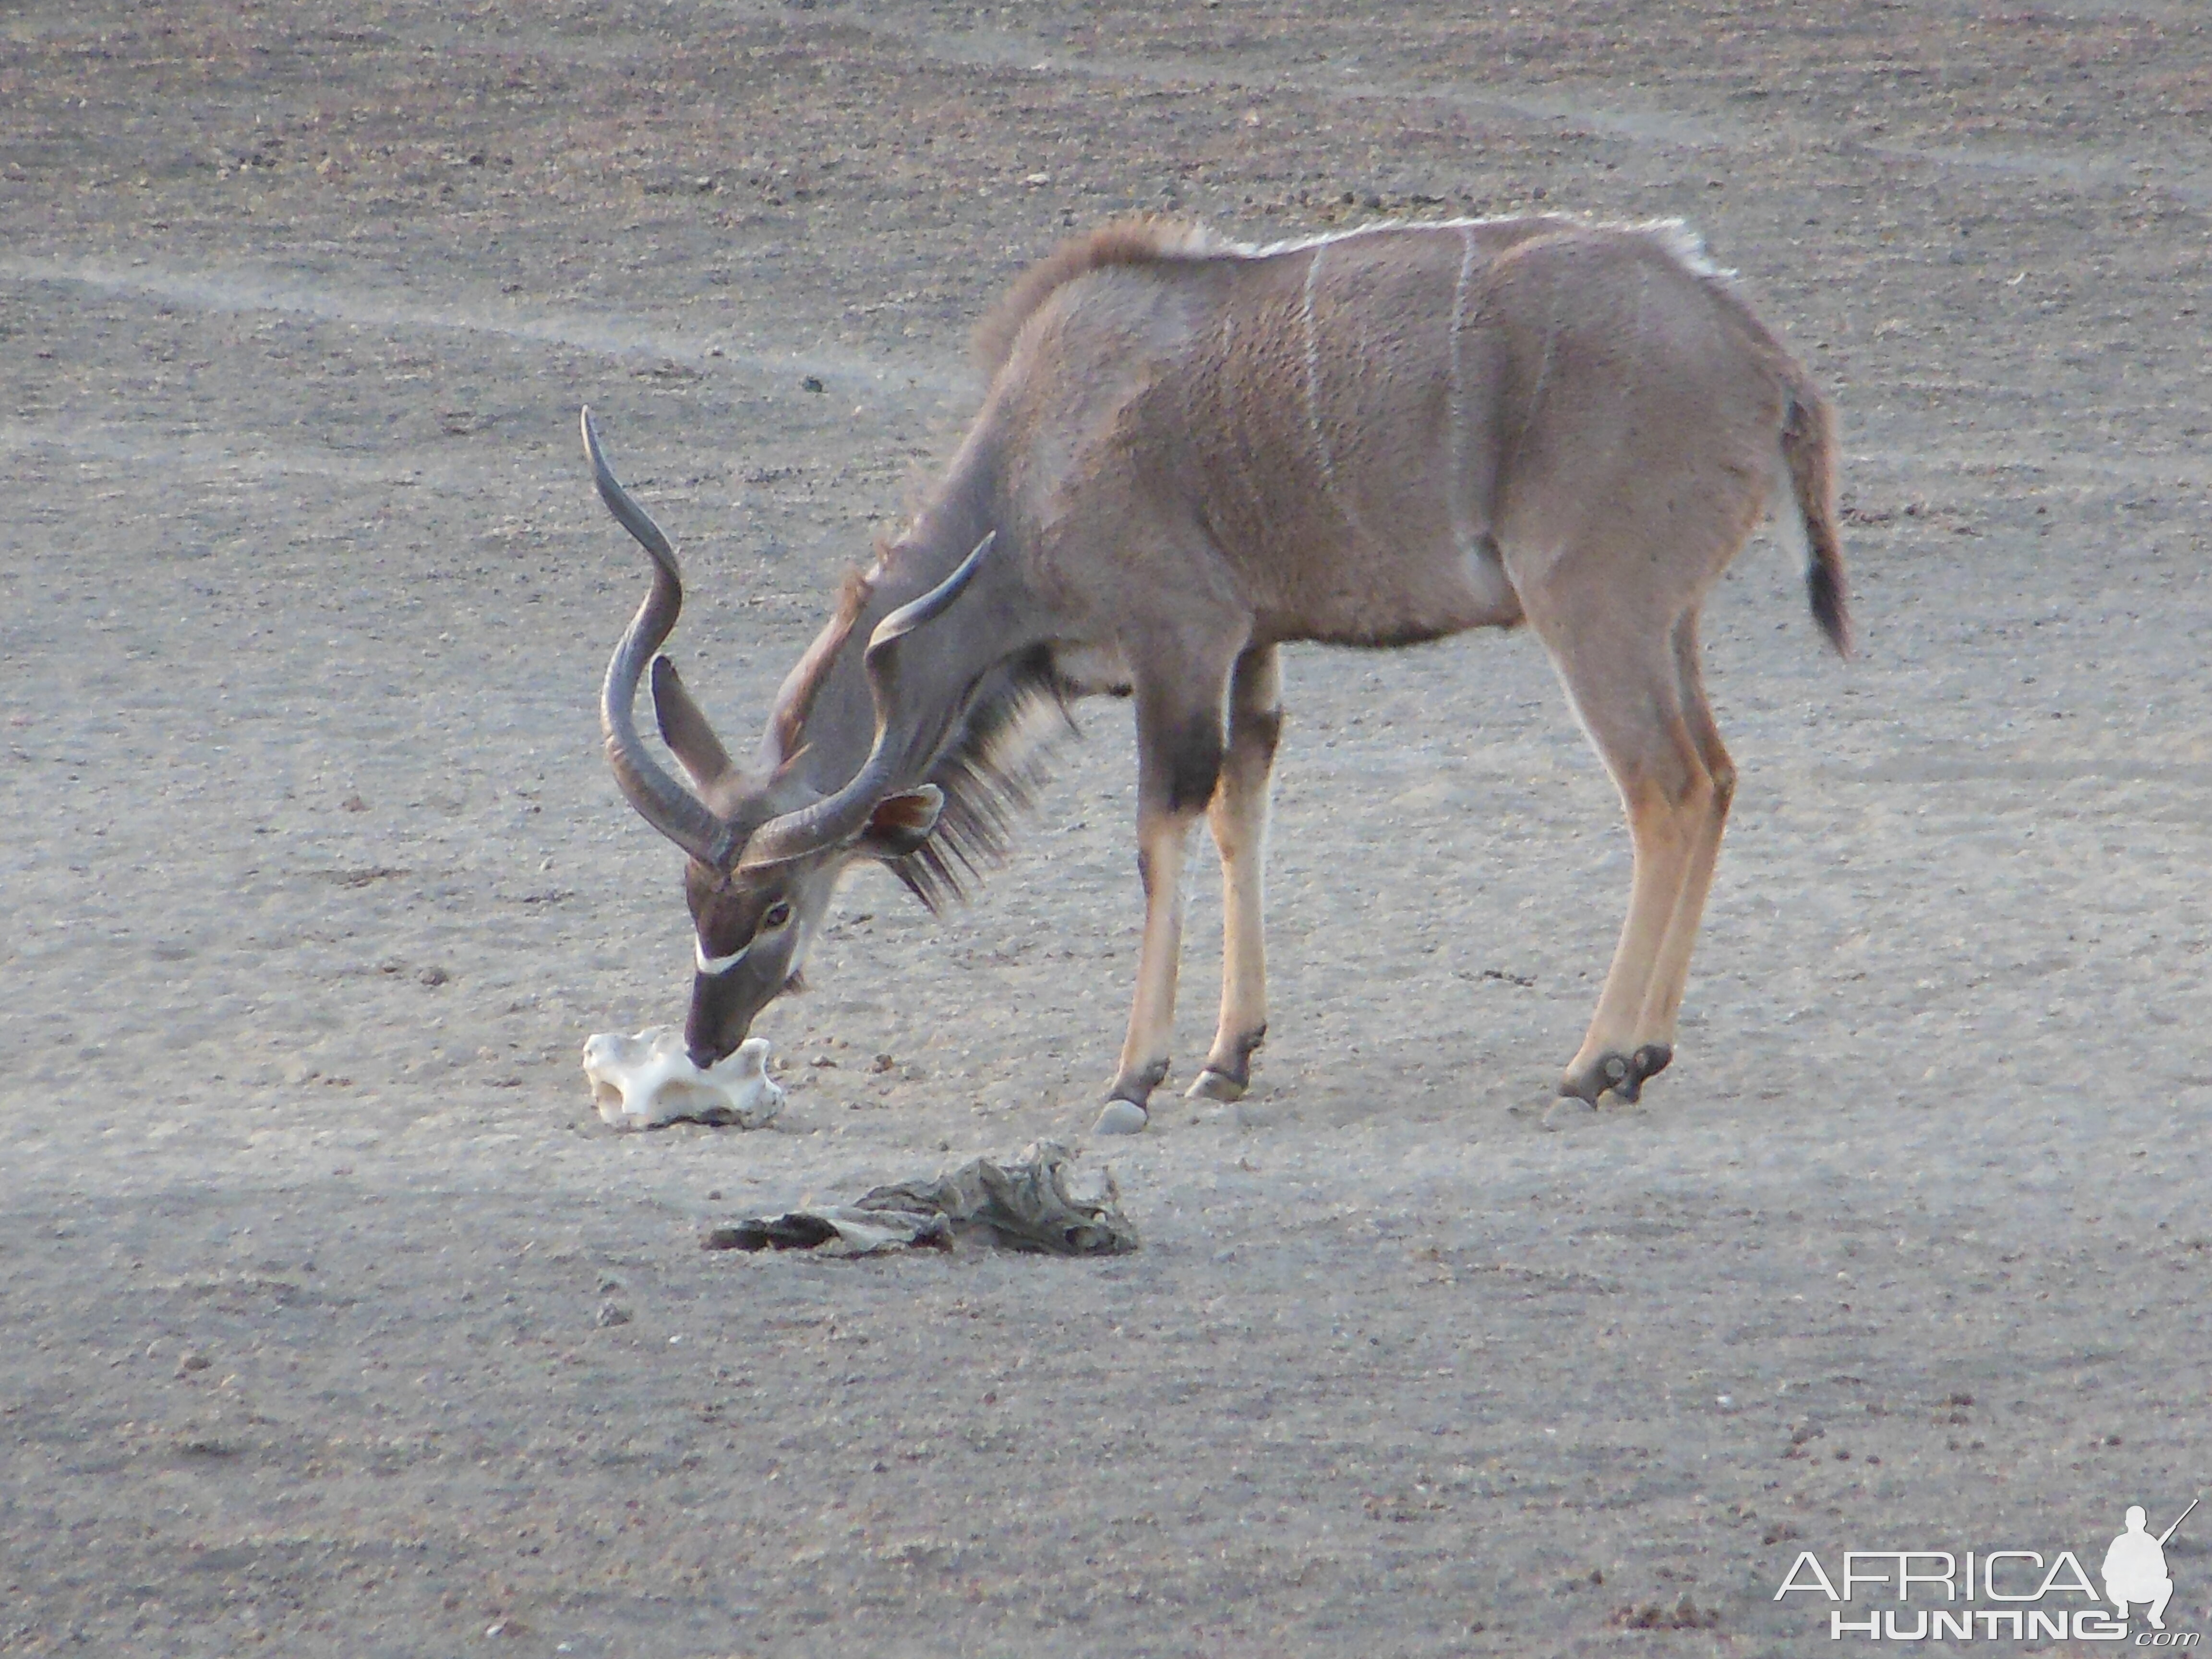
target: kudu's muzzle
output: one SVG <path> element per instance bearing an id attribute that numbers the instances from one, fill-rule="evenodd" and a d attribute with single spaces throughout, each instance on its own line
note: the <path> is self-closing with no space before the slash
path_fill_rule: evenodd
<path id="1" fill-rule="evenodd" d="M 705 1070 L 734 1052 L 748 1037 L 752 1022 L 783 988 L 787 977 L 780 969 L 770 977 L 752 971 L 744 963 L 721 975 L 696 974 L 684 1030 L 686 1050 L 693 1063 Z"/>

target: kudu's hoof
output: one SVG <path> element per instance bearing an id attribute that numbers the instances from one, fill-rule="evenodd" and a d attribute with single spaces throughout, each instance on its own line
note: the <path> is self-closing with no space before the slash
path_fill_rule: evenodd
<path id="1" fill-rule="evenodd" d="M 1638 1098 L 1642 1084 L 1667 1069 L 1673 1057 L 1670 1044 L 1644 1044 L 1630 1058 L 1633 1081 L 1631 1086 L 1636 1091 L 1626 1095 L 1626 1098 L 1632 1102 Z"/>
<path id="2" fill-rule="evenodd" d="M 1218 1037 L 1202 1069 L 1184 1093 L 1186 1099 L 1233 1103 L 1244 1097 L 1249 1088 L 1253 1055 L 1264 1041 L 1267 1027 L 1263 1023 L 1242 1034 L 1225 1040 Z"/>
<path id="3" fill-rule="evenodd" d="M 1595 1106 L 1600 1096 L 1609 1091 L 1624 1103 L 1638 1103 L 1644 1083 L 1664 1070 L 1672 1062 L 1671 1047 L 1656 1043 L 1642 1046 L 1632 1055 L 1613 1053 L 1600 1055 L 1579 1073 L 1571 1073 L 1561 1082 L 1560 1095 Z"/>
<path id="4" fill-rule="evenodd" d="M 1209 1067 L 1201 1071 L 1185 1092 L 1186 1099 L 1231 1103 L 1241 1099 L 1248 1091 L 1249 1083 Z"/>
<path id="5" fill-rule="evenodd" d="M 1093 1133 L 1101 1135 L 1133 1135 L 1142 1133 L 1150 1121 L 1147 1109 L 1124 1099 L 1116 1098 L 1108 1101 L 1093 1126 Z"/>

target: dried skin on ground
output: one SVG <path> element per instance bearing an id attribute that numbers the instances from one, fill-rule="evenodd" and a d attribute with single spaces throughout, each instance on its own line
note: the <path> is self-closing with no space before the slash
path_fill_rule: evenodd
<path id="1" fill-rule="evenodd" d="M 2129 1502 L 2170 1517 L 2203 1471 L 2205 901 L 2204 268 L 2212 59 L 2196 10 L 1589 4 L 1526 15 L 1245 10 L 564 6 L 483 17 L 399 7 L 20 9 L 0 29 L 0 455 L 9 798 L 0 1442 L 0 1646 L 11 1651 L 418 1653 L 498 1636 L 529 1651 L 687 1656 L 739 1650 L 1802 1651 L 1818 1613 L 1770 1597 L 1799 1548 L 2103 1547 Z M 1486 635 L 1399 654 L 1291 653 L 1272 870 L 1273 1030 L 1243 1109 L 1177 1108 L 1110 1157 L 1146 1249 L 1115 1261 L 735 1260 L 696 1250 L 696 1227 L 1084 1131 L 1112 1067 L 1139 919 L 1126 716 L 1095 706 L 1008 868 L 969 909 L 933 923 L 876 875 L 853 883 L 799 998 L 766 1019 L 793 1094 L 772 1130 L 604 1131 L 575 1065 L 583 1036 L 673 1018 L 689 969 L 675 854 L 623 807 L 598 758 L 592 691 L 643 574 L 574 454 L 574 407 L 591 401 L 639 492 L 686 547 L 695 598 L 674 643 L 688 681 L 726 731 L 748 731 L 828 601 L 972 407 L 965 328 L 1067 225 L 1169 206 L 1256 240 L 1363 220 L 1538 206 L 1692 218 L 1840 406 L 1861 660 L 1824 658 L 1790 562 L 1757 543 L 1709 611 L 1710 680 L 1742 779 L 1674 1066 L 1637 1110 L 1550 1135 L 1533 1121 L 1584 1023 L 1627 893 L 1619 811 L 1530 640 Z M 1216 907 L 1200 895 L 1176 1054 L 1202 1057 Z M 2169 1626 L 2200 1626 L 2212 1567 L 2185 1528 Z"/>

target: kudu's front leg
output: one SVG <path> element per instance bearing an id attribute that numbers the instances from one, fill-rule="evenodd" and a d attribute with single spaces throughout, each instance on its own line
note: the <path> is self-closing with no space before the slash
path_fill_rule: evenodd
<path id="1" fill-rule="evenodd" d="M 1222 863 L 1224 917 L 1223 985 L 1218 1024 L 1205 1066 L 1186 1093 L 1188 1098 L 1234 1101 L 1249 1087 L 1251 1057 L 1267 1033 L 1267 1006 L 1264 932 L 1264 878 L 1271 774 L 1281 727 L 1279 670 L 1273 646 L 1250 650 L 1238 659 L 1231 684 L 1228 749 L 1207 817 Z"/>
<path id="2" fill-rule="evenodd" d="M 1224 757 L 1223 707 L 1228 665 L 1209 672 L 1192 672 L 1186 662 L 1181 674 L 1139 675 L 1136 690 L 1139 765 L 1138 827 L 1139 866 L 1146 904 L 1135 999 L 1115 1080 L 1093 1130 L 1100 1133 L 1139 1133 L 1149 1121 L 1149 1097 L 1167 1075 L 1179 968 L 1183 904 L 1181 881 L 1190 830 L 1214 794 Z"/>

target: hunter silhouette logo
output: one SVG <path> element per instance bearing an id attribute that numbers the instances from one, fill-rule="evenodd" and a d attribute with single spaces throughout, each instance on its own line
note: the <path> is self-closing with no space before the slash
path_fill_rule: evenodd
<path id="1" fill-rule="evenodd" d="M 2130 1602 L 2147 1604 L 2148 1623 L 2154 1631 L 2165 1629 L 2163 1615 L 2174 1588 L 2165 1563 L 2164 1547 L 2201 1500 L 2194 1499 L 2164 1532 L 2154 1538 L 2147 1531 L 2147 1513 L 2141 1505 L 2130 1506 L 2124 1513 L 2125 1531 L 2112 1540 L 2105 1557 L 2101 1574 L 2107 1595 L 2123 1620 L 2129 1616 Z"/>

